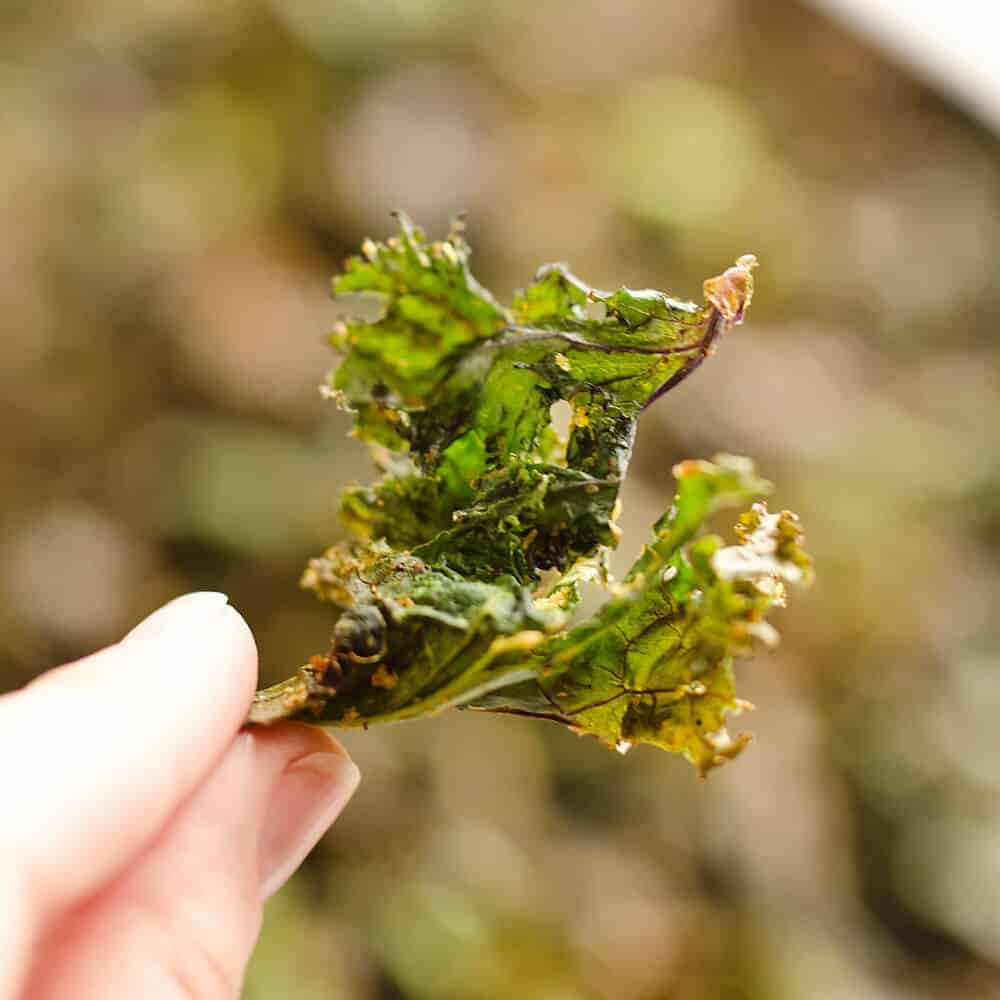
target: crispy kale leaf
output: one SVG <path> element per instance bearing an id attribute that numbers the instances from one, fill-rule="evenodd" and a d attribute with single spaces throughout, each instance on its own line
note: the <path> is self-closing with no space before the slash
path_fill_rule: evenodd
<path id="1" fill-rule="evenodd" d="M 257 695 L 249 717 L 256 723 L 291 717 L 343 726 L 414 717 L 454 706 L 547 718 L 596 736 L 622 751 L 641 741 L 684 753 L 702 773 L 737 754 L 748 738 L 729 738 L 724 719 L 745 706 L 733 692 L 733 659 L 749 654 L 754 638 L 770 645 L 777 638 L 766 613 L 784 602 L 784 583 L 806 581 L 811 572 L 794 514 L 771 514 L 759 500 L 769 489 L 748 460 L 727 456 L 677 466 L 678 496 L 624 582 L 611 585 L 603 558 L 617 540 L 618 497 L 642 411 L 698 368 L 725 330 L 741 322 L 751 297 L 754 258 L 747 256 L 706 284 L 702 306 L 649 290 L 597 291 L 558 264 L 544 267 L 506 310 L 469 273 L 469 248 L 458 231 L 432 243 L 403 215 L 400 234 L 384 243 L 367 241 L 333 284 L 336 295 L 371 297 L 379 307 L 378 318 L 354 317 L 337 325 L 330 342 L 343 355 L 326 392 L 355 414 L 355 436 L 371 443 L 384 475 L 375 485 L 347 490 L 342 511 L 356 538 L 311 561 L 302 584 L 339 611 L 330 646 L 289 680 Z M 593 618 L 573 625 L 570 615 L 587 581 L 603 582 L 613 596 Z M 718 510 L 750 506 L 737 522 L 735 545 L 703 532 L 706 519 Z M 553 406 L 563 400 L 572 410 L 566 440 L 553 429 Z"/>

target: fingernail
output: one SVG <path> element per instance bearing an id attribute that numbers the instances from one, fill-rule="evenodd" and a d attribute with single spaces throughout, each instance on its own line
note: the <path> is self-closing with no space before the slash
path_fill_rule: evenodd
<path id="1" fill-rule="evenodd" d="M 136 639 L 148 640 L 161 637 L 185 621 L 220 610 L 229 603 L 227 595 L 220 592 L 205 591 L 191 593 L 172 600 L 151 614 L 131 630 L 125 637 L 125 641 Z"/>
<path id="2" fill-rule="evenodd" d="M 358 786 L 360 774 L 355 764 L 343 752 L 315 752 L 297 760 L 284 771 L 273 793 L 259 841 L 258 852 L 259 889 L 262 900 L 266 900 L 286 882 L 342 811 Z"/>

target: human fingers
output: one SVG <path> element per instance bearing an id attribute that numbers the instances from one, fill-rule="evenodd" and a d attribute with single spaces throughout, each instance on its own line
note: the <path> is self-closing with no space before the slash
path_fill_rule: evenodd
<path id="1" fill-rule="evenodd" d="M 219 766 L 155 840 L 114 883 L 52 928 L 41 943 L 27 994 L 34 1000 L 71 996 L 78 1000 L 141 996 L 148 998 L 196 997 L 211 1000 L 237 997 L 246 962 L 259 930 L 261 901 L 286 879 L 342 809 L 358 784 L 358 771 L 338 743 L 317 728 L 288 723 L 269 729 L 251 729 L 238 734 Z M 109 972 L 108 955 L 116 956 Z"/>

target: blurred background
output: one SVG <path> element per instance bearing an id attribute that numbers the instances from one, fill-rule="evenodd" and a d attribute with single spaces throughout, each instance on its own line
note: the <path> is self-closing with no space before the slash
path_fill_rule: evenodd
<path id="1" fill-rule="evenodd" d="M 1000 350 L 995 331 L 1000 198 L 997 98 L 979 78 L 949 88 L 948 61 L 909 60 L 918 13 L 900 37 L 837 13 L 866 3 L 714 0 L 215 0 L 41 0 L 0 9 L 0 689 L 114 639 L 156 605 L 186 589 L 225 589 L 256 630 L 266 680 L 277 680 L 327 641 L 329 614 L 295 586 L 305 561 L 339 536 L 338 490 L 371 474 L 364 448 L 344 436 L 349 422 L 315 391 L 334 358 L 323 341 L 335 318 L 328 278 L 364 237 L 391 233 L 390 208 L 403 207 L 436 236 L 465 209 L 478 277 L 504 297 L 548 260 L 565 260 L 596 286 L 652 286 L 697 299 L 702 281 L 748 251 L 762 260 L 753 311 L 715 358 L 645 418 L 625 498 L 623 564 L 672 497 L 671 463 L 724 450 L 752 455 L 780 488 L 775 501 L 800 511 L 819 569 L 818 585 L 778 616 L 783 646 L 740 667 L 755 745 L 703 785 L 685 761 L 644 747 L 624 759 L 552 726 L 461 714 L 347 735 L 366 780 L 341 821 L 269 908 L 245 997 L 305 1000 L 601 1000 L 1000 997 L 1000 623 Z M 991 37 L 988 23 L 968 19 L 969 46 Z"/>

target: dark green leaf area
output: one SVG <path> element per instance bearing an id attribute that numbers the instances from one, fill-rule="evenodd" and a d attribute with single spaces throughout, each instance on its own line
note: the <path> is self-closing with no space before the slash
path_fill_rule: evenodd
<path id="1" fill-rule="evenodd" d="M 400 233 L 383 243 L 367 241 L 334 284 L 337 295 L 363 295 L 379 307 L 338 323 L 330 341 L 342 356 L 327 392 L 355 415 L 355 436 L 371 444 L 382 478 L 345 491 L 341 510 L 354 538 L 311 561 L 302 584 L 335 610 L 330 643 L 287 681 L 259 693 L 249 716 L 255 723 L 293 717 L 347 726 L 410 718 L 457 707 L 538 717 L 595 736 L 621 751 L 643 742 L 686 755 L 702 774 L 739 753 L 748 738 L 727 733 L 726 719 L 746 707 L 734 694 L 734 665 L 758 641 L 771 646 L 778 635 L 766 618 L 784 603 L 786 584 L 808 581 L 811 570 L 795 515 L 769 512 L 760 500 L 770 490 L 747 459 L 726 456 L 676 466 L 677 494 L 622 584 L 611 584 L 605 567 L 607 550 L 617 544 L 619 498 L 642 411 L 698 368 L 725 332 L 742 321 L 752 294 L 751 255 L 705 283 L 701 306 L 650 290 L 598 291 L 558 264 L 542 268 L 507 310 L 471 276 L 468 245 L 458 231 L 434 243 L 402 215 Z M 587 582 L 607 586 L 610 598 L 594 615 L 575 622 L 570 618 Z M 709 529 L 715 514 L 742 508 L 729 542 Z"/>

